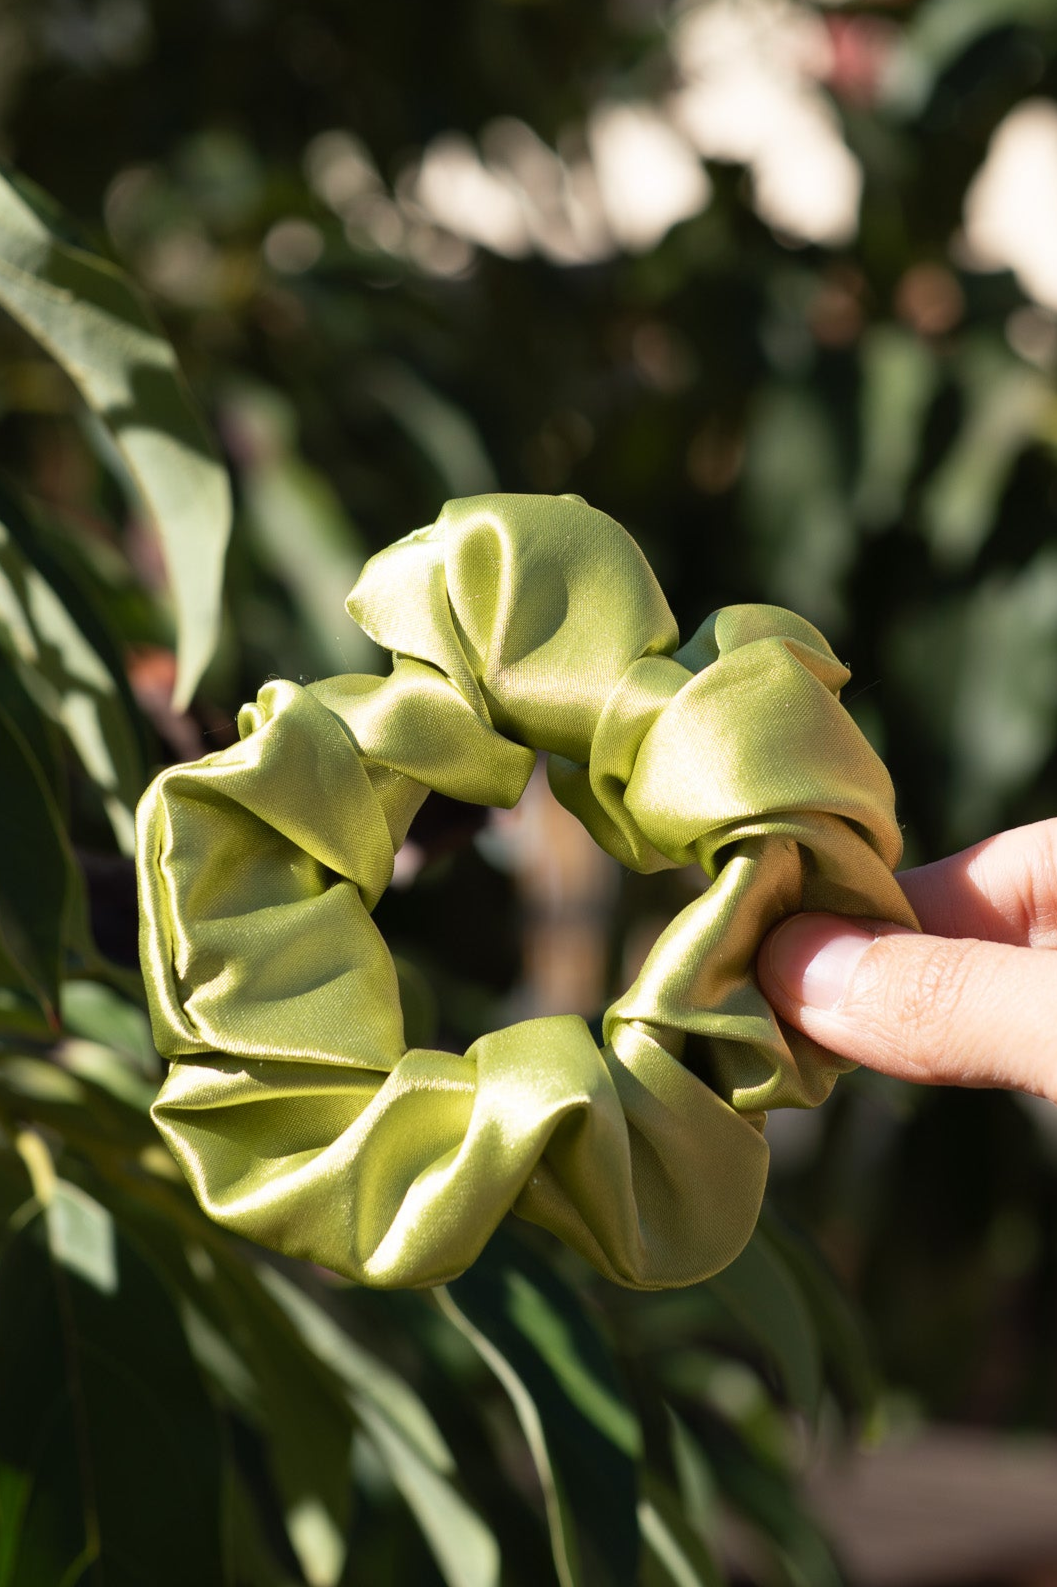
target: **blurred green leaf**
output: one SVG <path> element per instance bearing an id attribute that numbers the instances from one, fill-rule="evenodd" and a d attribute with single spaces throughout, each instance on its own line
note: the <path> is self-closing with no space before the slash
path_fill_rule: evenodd
<path id="1" fill-rule="evenodd" d="M 223 1526 L 227 1558 L 230 1562 L 230 1574 L 235 1582 L 253 1587 L 304 1587 L 299 1575 L 279 1564 L 264 1535 L 259 1512 L 248 1489 L 245 1479 L 237 1467 L 230 1465 L 226 1469 L 222 1498 Z"/>
<path id="2" fill-rule="evenodd" d="M 225 1338 L 252 1373 L 255 1392 L 255 1417 L 264 1435 L 282 1502 L 287 1532 L 309 1587 L 335 1587 L 345 1566 L 347 1533 L 352 1510 L 351 1443 L 354 1419 L 333 1375 L 306 1346 L 295 1326 L 249 1268 L 231 1263 L 217 1269 L 211 1281 Z"/>
<path id="3" fill-rule="evenodd" d="M 764 1232 L 789 1269 L 807 1305 L 827 1370 L 827 1376 L 848 1409 L 863 1417 L 868 1416 L 875 1406 L 880 1386 L 877 1365 L 864 1324 L 847 1295 L 825 1263 L 822 1253 L 804 1238 L 784 1228 L 772 1216 L 766 1218 Z"/>
<path id="4" fill-rule="evenodd" d="M 900 39 L 900 47 L 886 73 L 886 103 L 908 117 L 916 114 L 924 107 L 940 76 L 983 36 L 998 29 L 1016 25 L 1052 26 L 1057 20 L 1053 0 L 926 0 L 915 9 Z"/>
<path id="5" fill-rule="evenodd" d="M 292 407 L 276 393 L 246 386 L 231 398 L 225 421 L 244 456 L 241 478 L 243 512 L 264 564 L 290 593 L 307 632 L 309 651 L 325 671 L 343 673 L 377 670 L 382 653 L 348 617 L 344 601 L 358 577 L 368 552 L 328 480 L 296 451 L 296 418 Z"/>
<path id="6" fill-rule="evenodd" d="M 5 1055 L 0 1071 L 0 1095 L 10 1111 L 20 1117 L 52 1125 L 58 1115 L 47 1112 L 38 1120 L 32 1110 L 36 1104 L 46 1109 L 83 1108 L 86 1102 L 85 1089 L 78 1079 L 50 1060 L 13 1053 Z"/>
<path id="7" fill-rule="evenodd" d="M 1057 743 L 1057 550 L 1048 546 L 1014 577 L 998 575 L 980 585 L 971 603 L 953 725 L 954 745 L 958 761 L 981 793 L 1002 792 L 1034 776 Z M 973 813 L 966 811 L 967 825 Z"/>
<path id="8" fill-rule="evenodd" d="M 708 1282 L 709 1291 L 720 1299 L 748 1335 L 759 1346 L 778 1373 L 789 1402 L 812 1418 L 817 1413 L 822 1385 L 822 1364 L 818 1337 L 800 1287 L 786 1260 L 763 1230 L 758 1226 L 747 1246 L 734 1262 Z"/>
<path id="9" fill-rule="evenodd" d="M 37 707 L 66 734 L 90 779 L 96 784 L 118 841 L 127 854 L 134 849 L 134 809 L 145 779 L 138 738 L 130 716 L 131 699 L 110 657 L 104 659 L 99 642 L 99 624 L 70 581 L 48 558 L 41 542 L 8 493 L 0 493 L 0 644 Z"/>
<path id="10" fill-rule="evenodd" d="M 259 1433 L 290 1542 L 308 1587 L 335 1587 L 345 1566 L 347 1531 L 352 1508 L 350 1457 L 353 1417 L 337 1378 L 310 1350 L 260 1280 L 259 1270 L 224 1240 L 189 1200 L 186 1219 L 176 1222 L 166 1188 L 155 1183 L 149 1198 L 143 1180 L 124 1175 L 105 1187 L 106 1198 L 122 1228 L 132 1234 L 179 1302 L 179 1310 L 192 1355 L 223 1400 Z"/>
<path id="11" fill-rule="evenodd" d="M 500 1233 L 467 1273 L 436 1295 L 443 1311 L 471 1342 L 509 1395 L 529 1446 L 543 1490 L 555 1564 L 562 1587 L 583 1587 L 595 1580 L 631 1586 L 636 1580 L 638 1552 L 636 1463 L 642 1442 L 638 1422 L 620 1387 L 612 1359 L 579 1299 L 541 1260 Z"/>
<path id="12" fill-rule="evenodd" d="M 923 491 L 921 510 L 925 533 L 940 563 L 959 570 L 971 562 L 994 528 L 1000 499 L 1018 456 L 1032 440 L 1040 437 L 1046 412 L 1054 399 L 1048 382 L 1040 373 L 1012 357 L 1003 347 L 982 341 L 966 349 L 960 372 L 967 412 L 959 435 Z"/>
<path id="13" fill-rule="evenodd" d="M 364 1396 L 356 1400 L 360 1422 L 392 1480 L 415 1517 L 449 1587 L 492 1587 L 499 1582 L 500 1553 L 490 1530 L 453 1484 L 454 1466 L 450 1466 L 450 1475 L 442 1474 L 401 1431 L 374 1397 Z"/>
<path id="14" fill-rule="evenodd" d="M 65 790 L 63 785 L 60 732 L 42 713 L 25 687 L 19 668 L 10 663 L 4 607 L 2 556 L 0 552 L 0 707 L 22 735 L 57 800 L 61 803 Z"/>
<path id="15" fill-rule="evenodd" d="M 355 1395 L 358 1403 L 370 1398 L 426 1462 L 445 1472 L 453 1469 L 450 1452 L 429 1411 L 407 1383 L 355 1340 L 319 1304 L 273 1269 L 261 1266 L 258 1277 L 266 1290 L 286 1313 L 310 1349 Z"/>
<path id="16" fill-rule="evenodd" d="M 455 1465 L 446 1444 L 430 1414 L 409 1385 L 356 1342 L 310 1298 L 271 1269 L 261 1269 L 261 1281 L 290 1318 L 313 1353 L 346 1384 L 348 1401 L 361 1427 L 422 1530 L 449 1587 L 495 1587 L 499 1579 L 499 1551 L 492 1533 L 454 1485 Z"/>
<path id="17" fill-rule="evenodd" d="M 758 393 L 749 424 L 743 486 L 746 512 L 753 535 L 753 568 L 760 596 L 787 604 L 832 635 L 843 616 L 842 582 L 854 555 L 854 533 L 841 478 L 841 462 L 830 417 L 810 385 L 775 381 Z"/>
<path id="18" fill-rule="evenodd" d="M 116 1239 L 113 1221 L 106 1209 L 76 1185 L 59 1181 L 44 1207 L 48 1246 L 52 1259 L 67 1272 L 80 1278 L 103 1294 L 114 1295 L 118 1286 Z"/>
<path id="19" fill-rule="evenodd" d="M 724 1578 L 701 1539 L 689 1526 L 679 1499 L 655 1477 L 645 1483 L 645 1494 L 639 1505 L 638 1517 L 644 1552 L 643 1567 L 639 1587 L 723 1587 Z"/>
<path id="20" fill-rule="evenodd" d="M 719 1512 L 717 1488 L 713 1475 L 697 1441 L 684 1422 L 669 1406 L 666 1410 L 669 1429 L 671 1455 L 685 1521 L 702 1537 L 715 1537 L 719 1529 Z"/>
<path id="21" fill-rule="evenodd" d="M 63 984 L 60 1000 L 60 1010 L 64 1028 L 74 1035 L 112 1050 L 128 1060 L 128 1070 L 155 1081 L 159 1076 L 159 1059 L 152 1039 L 149 1021 L 145 1013 L 107 986 L 95 981 L 69 979 Z"/>
<path id="22" fill-rule="evenodd" d="M 32 1587 L 92 1580 L 186 1587 L 187 1582 L 222 1583 L 218 1494 L 220 1455 L 216 1424 L 168 1297 L 91 1196 L 59 1180 L 50 1189 L 48 1207 L 11 1237 L 0 1261 L 0 1582 L 5 1587 Z"/>
<path id="23" fill-rule="evenodd" d="M 477 494 L 498 489 L 499 481 L 472 417 L 425 382 L 409 365 L 391 361 L 371 365 L 360 372 L 364 390 L 406 433 L 433 468 L 444 490 L 454 497 Z"/>
<path id="24" fill-rule="evenodd" d="M 886 663 L 911 711 L 942 755 L 947 769 L 947 841 L 952 848 L 977 840 L 1004 823 L 1003 802 L 1012 789 L 1034 777 L 1057 745 L 1057 551 L 1047 546 L 1020 572 L 994 574 L 966 594 L 906 615 L 890 632 Z"/>
<path id="25" fill-rule="evenodd" d="M 50 1021 L 57 1024 L 56 1014 L 63 947 L 76 882 L 58 811 L 43 774 L 20 730 L 0 707 L 0 764 L 4 769 L 0 835 L 5 849 L 0 871 L 0 980 L 10 980 L 30 992 Z"/>
<path id="26" fill-rule="evenodd" d="M 878 324 L 864 336 L 862 345 L 861 460 L 854 500 L 857 513 L 870 528 L 898 519 L 903 510 L 908 486 L 919 459 L 925 421 L 940 380 L 935 357 L 923 341 L 904 328 Z"/>
<path id="27" fill-rule="evenodd" d="M 105 423 L 162 540 L 177 618 L 178 670 L 173 703 L 185 708 L 214 650 L 219 629 L 223 567 L 230 525 L 230 493 L 225 471 L 213 455 L 170 346 L 127 277 L 111 263 L 61 239 L 51 202 L 21 182 L 18 188 L 0 176 L 0 304 L 60 363 L 90 408 Z"/>
<path id="28" fill-rule="evenodd" d="M 161 1150 L 147 1109 L 155 1091 L 126 1069 L 119 1058 L 103 1049 L 91 1049 L 87 1057 L 63 1044 L 58 1049 L 63 1061 L 12 1052 L 0 1059 L 0 1117 L 47 1129 L 61 1142 L 105 1172 L 119 1172 L 142 1154 Z"/>
<path id="29" fill-rule="evenodd" d="M 37 1214 L 37 1204 L 27 1179 L 25 1165 L 4 1131 L 0 1130 L 0 1257 L 8 1242 L 18 1231 L 25 1219 Z"/>
<path id="30" fill-rule="evenodd" d="M 762 1579 L 789 1587 L 846 1587 L 845 1581 L 821 1532 L 804 1509 L 787 1473 L 751 1452 L 735 1434 L 715 1439 L 716 1458 L 714 1468 L 718 1483 L 726 1500 L 754 1527 L 753 1550 L 773 1565 L 761 1567 Z"/>
<path id="31" fill-rule="evenodd" d="M 59 1049 L 59 1054 L 66 1069 L 81 1079 L 109 1111 L 113 1103 L 119 1103 L 125 1131 L 130 1127 L 129 1112 L 138 1113 L 142 1124 L 149 1124 L 149 1111 L 157 1092 L 159 1074 L 156 1066 L 150 1077 L 130 1062 L 128 1056 L 106 1045 L 77 1038 L 66 1038 Z"/>

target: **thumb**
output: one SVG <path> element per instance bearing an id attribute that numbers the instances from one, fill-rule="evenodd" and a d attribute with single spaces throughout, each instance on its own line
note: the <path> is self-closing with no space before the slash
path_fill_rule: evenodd
<path id="1" fill-rule="evenodd" d="M 1018 1089 L 1057 1098 L 1057 952 L 961 938 L 931 937 L 881 922 L 857 922 L 831 915 L 805 914 L 782 921 L 764 940 L 756 965 L 761 987 L 779 1015 L 825 1048 L 886 1073 L 918 1082 Z"/>

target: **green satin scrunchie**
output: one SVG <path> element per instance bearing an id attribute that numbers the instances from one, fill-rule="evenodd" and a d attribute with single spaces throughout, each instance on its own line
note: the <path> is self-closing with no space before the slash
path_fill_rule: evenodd
<path id="1" fill-rule="evenodd" d="M 915 923 L 891 871 L 901 853 L 890 778 L 837 699 L 848 674 L 810 624 L 776 607 L 739 605 L 716 612 L 680 650 L 674 619 L 642 554 L 620 525 L 577 499 L 493 495 L 449 503 L 438 521 L 371 559 L 347 603 L 355 620 L 395 657 L 392 674 L 267 684 L 239 717 L 240 744 L 158 776 L 138 812 L 143 956 L 158 1050 L 174 1061 L 153 1116 L 206 1210 L 226 1227 L 374 1286 L 424 1286 L 448 1281 L 472 1262 L 508 1210 L 556 1232 L 612 1279 L 644 1289 L 695 1283 L 733 1260 L 753 1230 L 766 1178 L 765 1109 L 819 1103 L 845 1065 L 777 1022 L 753 979 L 759 940 L 781 916 L 806 907 Z M 606 1012 L 601 1052 L 579 1016 L 539 1018 L 486 1034 L 464 1054 L 405 1048 L 395 968 L 371 915 L 413 816 L 431 788 L 460 800 L 510 808 L 522 794 L 538 751 L 547 751 L 553 791 L 612 856 L 638 871 L 699 864 L 711 884 L 663 932 L 633 986 Z"/>

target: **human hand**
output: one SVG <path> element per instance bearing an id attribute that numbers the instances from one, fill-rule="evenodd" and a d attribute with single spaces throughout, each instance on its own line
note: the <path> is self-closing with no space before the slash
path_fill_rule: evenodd
<path id="1" fill-rule="evenodd" d="M 829 1050 L 885 1073 L 916 1082 L 1016 1089 L 1057 1100 L 1057 919 L 1057 819 L 1053 819 L 1004 833 L 944 860 L 900 875 L 899 880 L 921 923 L 925 936 L 891 924 L 820 914 L 797 915 L 780 923 L 764 940 L 756 963 L 760 985 L 779 1016 Z"/>

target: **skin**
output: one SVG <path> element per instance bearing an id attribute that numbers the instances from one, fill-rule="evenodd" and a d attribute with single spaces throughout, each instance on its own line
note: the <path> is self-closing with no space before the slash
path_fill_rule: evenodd
<path id="1" fill-rule="evenodd" d="M 1057 818 L 1001 834 L 947 859 L 903 874 L 898 878 L 921 923 L 923 935 L 890 924 L 808 913 L 783 921 L 764 939 L 756 965 L 761 987 L 780 1016 L 831 1051 L 898 1078 L 924 1083 L 1019 1090 L 1057 1100 L 1057 926 L 1057 822 Z"/>

